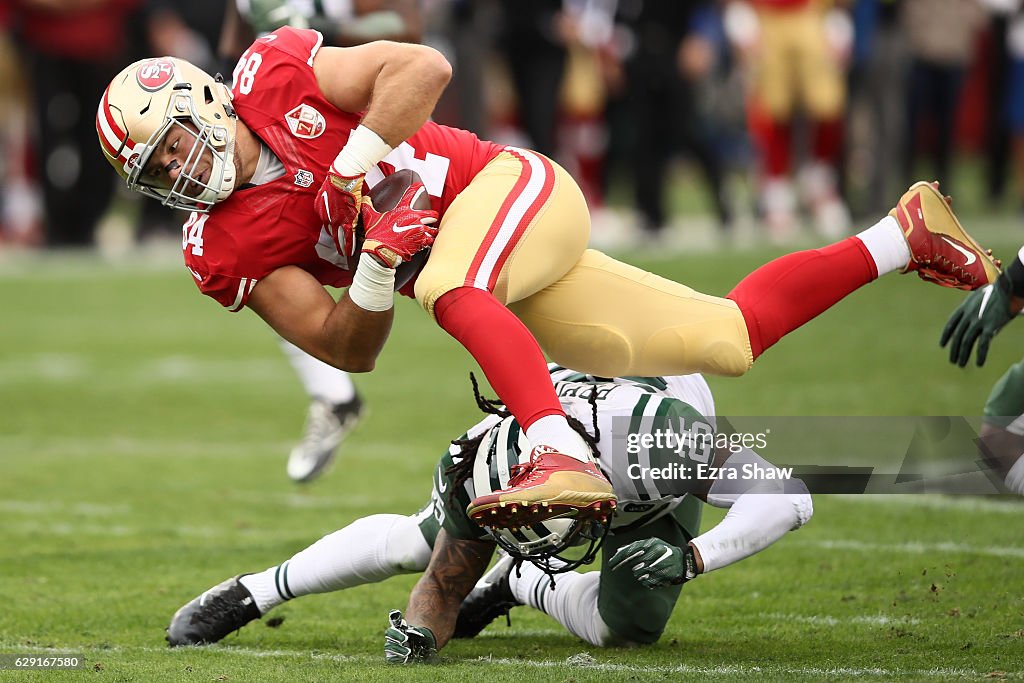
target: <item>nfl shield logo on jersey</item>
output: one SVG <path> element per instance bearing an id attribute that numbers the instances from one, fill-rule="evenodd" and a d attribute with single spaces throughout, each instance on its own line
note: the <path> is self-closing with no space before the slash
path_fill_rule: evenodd
<path id="1" fill-rule="evenodd" d="M 296 172 L 295 177 L 294 184 L 301 187 L 306 188 L 310 187 L 313 183 L 315 179 L 313 173 L 307 170 L 301 169 Z"/>
<path id="2" fill-rule="evenodd" d="M 319 137 L 326 128 L 325 118 L 314 108 L 306 104 L 302 104 L 289 111 L 285 116 L 286 120 L 292 134 L 302 139 L 313 139 Z"/>

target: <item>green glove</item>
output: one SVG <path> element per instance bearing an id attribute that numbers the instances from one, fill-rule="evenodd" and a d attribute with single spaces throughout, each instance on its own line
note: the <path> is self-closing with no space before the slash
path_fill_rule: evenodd
<path id="1" fill-rule="evenodd" d="M 384 649 L 386 661 L 392 664 L 405 664 L 430 660 L 437 651 L 435 636 L 429 628 L 411 626 L 403 619 L 400 611 L 394 610 L 389 613 L 389 626 L 385 632 L 385 644 Z"/>
<path id="2" fill-rule="evenodd" d="M 983 366 L 986 360 L 991 339 L 1014 317 L 1011 311 L 1011 291 L 1010 282 L 1001 275 L 996 281 L 971 293 L 951 315 L 944 328 L 940 340 L 940 346 L 944 347 L 949 344 L 950 351 L 949 356 L 950 362 L 963 367 L 967 366 L 973 347 L 977 341 L 977 366 Z"/>
<path id="3" fill-rule="evenodd" d="M 609 566 L 613 571 L 623 567 L 629 568 L 638 582 L 649 589 L 681 584 L 696 577 L 698 573 L 692 548 L 688 546 L 683 550 L 658 538 L 649 538 L 644 540 L 636 541 L 619 549 L 609 561 Z"/>

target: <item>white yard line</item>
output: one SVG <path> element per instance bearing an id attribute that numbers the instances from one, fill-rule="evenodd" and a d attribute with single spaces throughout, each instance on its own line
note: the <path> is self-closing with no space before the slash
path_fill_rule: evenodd
<path id="1" fill-rule="evenodd" d="M 41 457 L 58 456 L 90 456 L 103 455 L 140 457 L 209 458 L 213 455 L 217 457 L 282 458 L 294 444 L 289 442 L 231 440 L 222 442 L 121 436 L 87 436 L 63 437 L 0 435 L 0 457 L 22 457 L 35 460 Z"/>
<path id="2" fill-rule="evenodd" d="M 893 544 L 873 543 L 849 539 L 815 541 L 792 541 L 791 546 L 813 547 L 831 550 L 846 550 L 862 552 L 880 552 L 914 554 L 961 554 L 1016 558 L 1024 558 L 1024 547 L 1010 546 L 974 546 L 966 544 L 947 542 L 937 543 L 909 542 Z"/>
<path id="3" fill-rule="evenodd" d="M 897 625 L 915 625 L 920 623 L 918 619 L 907 617 L 895 617 L 883 614 L 846 617 L 838 617 L 827 615 L 807 615 L 783 613 L 759 613 L 751 616 L 755 618 L 779 622 L 793 622 L 827 626 L 850 625 L 884 626 Z"/>
<path id="4" fill-rule="evenodd" d="M 133 508 L 125 504 L 111 505 L 85 502 L 75 503 L 69 503 L 60 501 L 18 500 L 0 500 L 0 512 L 36 516 L 42 514 L 65 514 L 73 516 L 96 517 L 121 516 L 129 514 Z"/>
<path id="5" fill-rule="evenodd" d="M 934 509 L 939 511 L 1008 514 L 1018 516 L 1024 515 L 1024 497 L 1013 497 L 991 498 L 987 496 L 959 496 L 931 494 L 883 495 L 858 494 L 836 494 L 827 496 L 831 499 L 837 499 L 843 502 L 865 504 L 874 507 L 904 507 Z"/>
<path id="6" fill-rule="evenodd" d="M 122 367 L 113 375 L 106 366 L 87 354 L 61 353 L 42 353 L 22 355 L 14 359 L 0 361 L 0 384 L 38 382 L 66 384 L 88 382 L 102 386 L 116 385 L 121 388 L 151 387 L 157 385 L 179 385 L 200 386 L 221 385 L 225 383 L 262 385 L 282 382 L 292 375 L 287 363 L 270 351 L 266 357 L 246 359 L 204 359 L 182 355 L 174 355 L 155 358 L 141 358 Z"/>

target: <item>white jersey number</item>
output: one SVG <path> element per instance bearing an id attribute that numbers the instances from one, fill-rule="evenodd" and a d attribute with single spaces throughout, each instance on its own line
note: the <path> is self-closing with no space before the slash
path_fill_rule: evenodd
<path id="1" fill-rule="evenodd" d="M 449 158 L 427 152 L 420 158 L 415 148 L 407 142 L 403 142 L 385 157 L 382 161 L 393 166 L 398 170 L 407 169 L 414 171 L 420 176 L 429 195 L 438 198 L 442 196 L 447 176 L 451 162 Z M 375 167 L 367 173 L 366 181 L 372 187 L 384 177 L 379 168 Z"/>
<path id="2" fill-rule="evenodd" d="M 420 176 L 429 195 L 440 198 L 443 194 L 445 184 L 451 161 L 446 157 L 426 152 L 423 159 L 418 158 L 416 149 L 407 142 L 403 142 L 381 161 L 393 166 L 398 170 L 409 169 L 414 171 Z M 344 270 L 350 269 L 346 258 L 338 253 L 333 240 L 327 231 L 326 227 L 322 227 L 318 243 L 315 248 L 319 257 Z M 378 166 L 374 166 L 366 173 L 366 182 L 373 189 L 385 176 Z"/>
<path id="3" fill-rule="evenodd" d="M 204 250 L 203 229 L 209 214 L 204 214 L 192 213 L 183 226 L 183 238 L 182 247 L 183 251 L 191 245 L 191 251 L 194 256 L 203 256 Z"/>
<path id="4" fill-rule="evenodd" d="M 262 63 L 262 56 L 259 52 L 250 54 L 247 50 L 239 60 L 232 74 L 233 83 L 238 89 L 241 94 L 246 95 L 250 93 L 253 87 L 256 73 Z"/>

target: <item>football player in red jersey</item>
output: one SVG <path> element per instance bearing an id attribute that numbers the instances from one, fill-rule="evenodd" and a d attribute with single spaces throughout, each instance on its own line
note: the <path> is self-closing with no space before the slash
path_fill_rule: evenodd
<path id="1" fill-rule="evenodd" d="M 974 289 L 995 280 L 998 264 L 966 234 L 935 187 L 924 182 L 912 186 L 889 216 L 862 233 L 822 249 L 791 254 L 759 268 L 724 298 L 708 296 L 587 249 L 589 213 L 579 187 L 560 166 L 536 152 L 494 144 L 427 120 L 452 71 L 440 53 L 420 45 L 379 42 L 348 48 L 326 48 L 316 31 L 283 28 L 256 41 L 237 63 L 232 90 L 188 63 L 170 58 L 145 59 L 122 70 L 103 94 L 96 118 L 103 153 L 132 188 L 170 205 L 195 211 L 182 229 L 185 261 L 200 290 L 234 312 L 249 306 L 282 336 L 323 361 L 349 371 L 371 371 L 392 325 L 395 268 L 432 245 L 421 271 L 399 291 L 412 297 L 474 357 L 533 445 L 532 457 L 505 488 L 475 499 L 468 514 L 483 525 L 512 528 L 566 514 L 582 519 L 606 516 L 616 503 L 612 488 L 590 459 L 588 446 L 570 427 L 549 381 L 542 348 L 557 362 L 600 376 L 706 373 L 740 376 L 765 349 L 857 288 L 892 270 L 911 271 L 945 286 Z M 381 218 L 365 200 L 367 189 L 398 169 L 416 170 L 432 200 L 432 211 L 400 206 Z M 354 229 L 361 211 L 369 228 L 361 245 Z M 336 303 L 323 286 L 349 287 Z"/>

